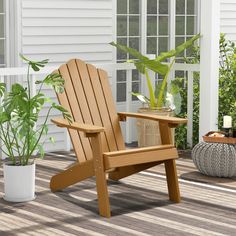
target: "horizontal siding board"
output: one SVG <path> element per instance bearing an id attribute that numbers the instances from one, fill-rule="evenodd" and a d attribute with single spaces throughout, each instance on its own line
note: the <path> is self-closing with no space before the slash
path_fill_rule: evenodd
<path id="1" fill-rule="evenodd" d="M 112 2 L 110 1 L 99 1 L 99 5 L 97 0 L 89 1 L 91 0 L 84 1 L 76 0 L 78 1 L 72 0 L 66 0 L 61 1 L 55 0 L 33 0 L 35 1 L 29 0 L 24 0 L 22 4 L 22 8 L 25 9 L 78 9 L 89 10 L 94 9 L 92 10 L 107 9 L 112 9 Z"/>
<path id="2" fill-rule="evenodd" d="M 80 18 L 77 17 L 73 18 L 63 18 L 59 17 L 49 18 L 45 17 L 45 18 L 33 18 L 28 17 L 30 18 L 24 18 L 22 22 L 22 26 L 30 26 L 34 27 L 38 26 L 47 27 L 60 27 L 67 26 L 72 27 L 72 26 L 76 27 L 80 26 L 85 27 L 89 27 L 98 25 L 99 27 L 106 26 L 112 26 L 112 21 L 110 17 L 105 18 L 88 18 L 90 17 Z"/>
<path id="3" fill-rule="evenodd" d="M 46 54 L 39 54 L 41 53 L 35 54 L 31 54 L 30 57 L 33 60 L 38 60 L 47 58 L 51 62 L 64 63 L 70 59 L 73 58 L 79 58 L 88 62 L 93 61 L 97 63 L 102 59 L 107 62 L 112 61 L 112 52 L 105 52 L 95 53 L 97 52 L 89 53 L 90 52 L 83 53 L 79 53 L 76 52 L 72 53 L 67 53 L 69 54 L 64 53 Z M 24 52 L 23 53 L 24 55 Z"/>
<path id="4" fill-rule="evenodd" d="M 85 18 L 89 17 L 90 18 L 106 18 L 111 17 L 112 13 L 112 10 L 96 9 L 92 9 L 88 11 L 81 9 L 42 9 L 23 9 L 22 13 L 22 17 L 26 18 L 27 17 L 36 18 L 40 17 L 45 18 L 43 17 L 52 18 L 58 17 L 63 18 L 69 18 L 73 17 Z"/>
<path id="5" fill-rule="evenodd" d="M 235 19 L 221 19 L 220 25 L 222 26 L 220 27 L 226 26 L 227 27 L 232 26 L 230 27 L 235 27 L 235 25 L 236 27 L 235 22 L 236 24 Z"/>
<path id="6" fill-rule="evenodd" d="M 77 44 L 90 46 L 90 44 L 98 43 L 99 44 L 107 44 L 112 41 L 112 35 L 96 35 L 96 37 L 92 37 L 87 35 L 83 35 L 77 36 L 70 35 L 54 36 L 56 35 L 48 36 L 43 35 L 39 36 L 29 35 L 28 36 L 24 36 L 22 41 L 24 46 L 25 45 L 32 45 L 36 46 L 45 45 L 70 45 Z"/>
<path id="7" fill-rule="evenodd" d="M 235 4 L 236 6 L 235 2 L 233 3 L 227 4 L 223 3 L 225 4 L 221 4 L 221 12 L 229 12 L 234 11 L 235 13 L 236 9 L 236 8 Z"/>
<path id="8" fill-rule="evenodd" d="M 236 15 L 236 11 L 234 12 L 221 12 L 221 14 L 220 18 L 223 19 L 235 19 Z"/>
<path id="9" fill-rule="evenodd" d="M 221 7 L 222 5 L 235 4 L 235 0 L 221 0 Z"/>
<path id="10" fill-rule="evenodd" d="M 94 37 L 96 37 L 96 35 L 111 35 L 112 27 L 102 27 L 98 26 L 94 27 L 76 27 L 72 26 L 70 27 L 66 27 L 62 26 L 64 27 L 22 27 L 22 32 L 23 36 L 32 35 L 49 35 L 47 36 L 56 35 L 70 35 L 74 36 L 85 35 L 90 35 Z"/>
<path id="11" fill-rule="evenodd" d="M 108 44 L 90 44 L 90 45 L 88 48 L 83 45 L 61 45 L 60 48 L 60 53 L 71 53 L 75 52 L 79 53 L 90 52 L 90 53 L 97 52 L 108 52 L 112 51 L 110 49 L 111 46 Z M 38 54 L 57 53 L 58 51 L 58 46 L 56 45 L 52 45 L 44 46 L 46 45 L 41 45 L 37 47 L 31 46 L 24 46 L 23 51 L 27 54 L 33 54 L 40 53 Z"/>

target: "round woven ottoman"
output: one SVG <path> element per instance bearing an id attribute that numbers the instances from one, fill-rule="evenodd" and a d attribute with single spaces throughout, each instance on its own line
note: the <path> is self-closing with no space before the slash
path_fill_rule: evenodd
<path id="1" fill-rule="evenodd" d="M 232 144 L 218 143 L 200 142 L 199 144 L 195 145 L 195 146 L 192 151 L 192 158 L 195 165 L 198 170 L 203 174 L 211 176 L 222 177 L 229 177 L 236 176 L 236 145 Z"/>

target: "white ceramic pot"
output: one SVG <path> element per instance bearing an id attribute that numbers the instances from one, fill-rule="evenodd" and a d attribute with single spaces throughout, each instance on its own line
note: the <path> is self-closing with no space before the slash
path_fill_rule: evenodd
<path id="1" fill-rule="evenodd" d="M 12 202 L 21 202 L 30 201 L 34 199 L 35 199 L 35 163 L 29 165 L 23 166 L 13 166 L 6 163 L 6 164 L 3 165 L 4 177 L 4 192 L 5 190 L 4 200 Z"/>

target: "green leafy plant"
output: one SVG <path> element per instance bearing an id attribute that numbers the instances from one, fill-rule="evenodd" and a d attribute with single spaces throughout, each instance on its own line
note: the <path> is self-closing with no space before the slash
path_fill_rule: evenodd
<path id="1" fill-rule="evenodd" d="M 139 72 L 145 75 L 149 92 L 149 98 L 141 94 L 137 93 L 133 93 L 134 96 L 136 96 L 143 101 L 148 104 L 151 109 L 160 109 L 163 107 L 165 100 L 167 84 L 168 77 L 171 69 L 175 61 L 175 57 L 188 48 L 192 46 L 195 41 L 200 38 L 200 34 L 193 37 L 184 43 L 180 45 L 174 49 L 167 52 L 162 53 L 154 59 L 150 59 L 142 54 L 136 50 L 123 45 L 112 42 L 110 44 L 118 49 L 124 51 L 122 52 L 129 53 L 135 60 L 128 60 L 129 63 L 133 63 Z M 148 69 L 163 76 L 164 78 L 161 84 L 157 84 L 155 88 L 153 88 L 149 74 Z M 169 65 L 163 62 L 170 58 L 174 58 Z"/>
<path id="2" fill-rule="evenodd" d="M 32 95 L 31 88 L 30 71 L 31 67 L 34 71 L 38 71 L 48 63 L 48 60 L 38 61 L 32 61 L 26 58 L 22 55 L 19 56 L 28 64 L 27 75 L 27 83 L 26 87 L 18 83 L 12 84 L 10 92 L 6 93 L 6 86 L 4 83 L 0 83 L 0 95 L 2 100 L 0 108 L 0 139 L 2 143 L 1 150 L 10 160 L 13 165 L 28 165 L 31 158 L 36 150 L 42 158 L 44 155 L 44 150 L 43 146 L 45 139 L 41 142 L 42 136 L 47 135 L 48 131 L 47 123 L 50 113 L 54 109 L 59 110 L 70 123 L 71 121 L 71 116 L 63 107 L 53 102 L 42 93 L 42 86 L 45 85 L 51 86 L 55 91 L 61 93 L 64 89 L 64 81 L 60 74 L 54 73 L 48 75 L 42 80 L 34 82 L 40 86 L 36 95 Z M 37 127 L 36 124 L 38 120 L 40 112 L 46 103 L 50 103 L 43 125 Z"/>
<path id="3" fill-rule="evenodd" d="M 218 126 L 220 130 L 223 126 L 223 117 L 224 115 L 228 115 L 232 116 L 232 119 L 234 123 L 234 127 L 236 128 L 236 95 L 235 97 L 236 91 L 236 48 L 235 43 L 230 41 L 226 39 L 225 34 L 221 34 L 220 37 L 220 64 L 219 75 L 220 73 L 219 80 L 219 103 Z"/>
<path id="4" fill-rule="evenodd" d="M 219 83 L 219 103 L 218 124 L 218 128 L 222 130 L 223 124 L 223 115 L 231 115 L 234 122 L 234 127 L 236 127 L 236 100 L 235 96 L 236 86 L 236 47 L 234 42 L 227 40 L 225 34 L 220 34 L 220 41 L 219 50 L 220 54 Z M 199 81 L 200 77 L 198 72 L 194 72 L 193 91 L 193 137 L 192 141 L 194 147 L 199 141 Z M 177 147 L 184 149 L 188 147 L 185 143 L 187 143 L 187 131 L 186 127 L 181 127 L 176 129 L 176 139 L 178 142 Z M 180 92 L 182 97 L 182 101 L 181 113 L 178 115 L 181 117 L 186 117 L 187 109 L 187 95 L 186 87 L 181 86 Z M 199 47 L 194 47 L 193 52 L 190 59 L 186 59 L 187 63 L 200 63 L 200 56 Z"/>

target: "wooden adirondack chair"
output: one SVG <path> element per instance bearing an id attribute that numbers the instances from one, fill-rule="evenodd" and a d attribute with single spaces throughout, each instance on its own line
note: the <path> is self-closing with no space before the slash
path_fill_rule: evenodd
<path id="1" fill-rule="evenodd" d="M 180 124 L 187 123 L 186 119 L 131 113 L 116 113 L 115 105 L 113 101 L 107 74 L 104 70 L 98 69 L 91 65 L 77 59 L 73 59 L 60 67 L 58 71 L 65 80 L 65 92 L 62 94 L 57 94 L 60 104 L 68 110 L 72 115 L 75 122 L 70 124 L 64 119 L 60 118 L 51 120 L 58 126 L 67 128 L 69 132 L 78 161 L 72 166 L 51 178 L 50 187 L 53 192 L 64 189 L 69 186 L 92 176 L 96 176 L 96 181 L 99 211 L 100 215 L 107 217 L 111 217 L 108 191 L 107 187 L 106 172 L 109 172 L 109 179 L 118 180 L 122 178 L 159 164 L 164 163 L 166 172 L 170 200 L 180 203 L 180 196 L 175 161 L 178 156 L 177 150 L 172 143 L 171 128 L 177 127 Z M 119 121 L 126 121 L 127 117 L 141 118 L 159 121 L 162 141 L 163 145 L 125 150 L 125 146 L 120 127 Z"/>

